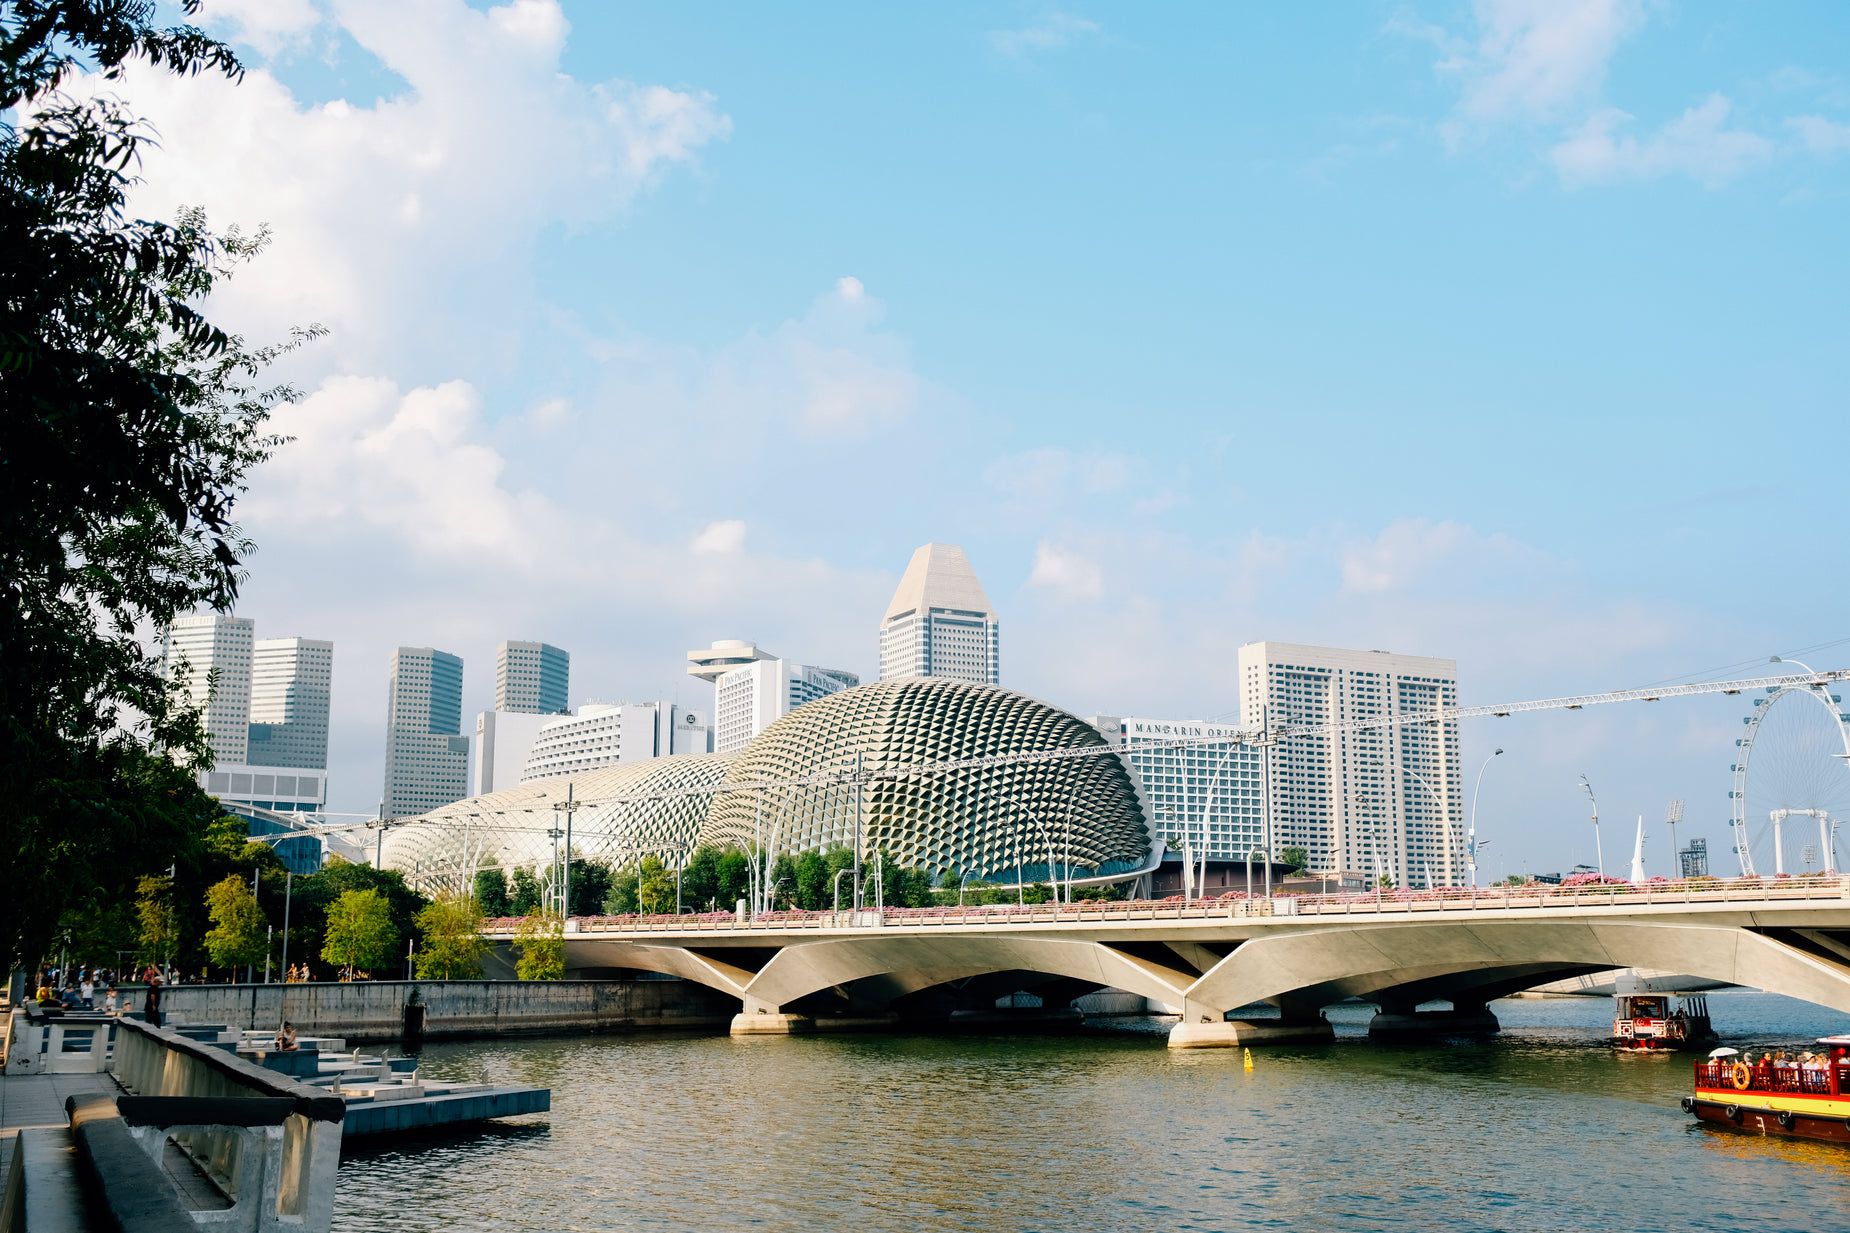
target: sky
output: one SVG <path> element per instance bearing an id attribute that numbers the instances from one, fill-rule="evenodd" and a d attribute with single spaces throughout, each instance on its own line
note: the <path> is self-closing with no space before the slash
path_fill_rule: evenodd
<path id="1" fill-rule="evenodd" d="M 388 661 L 395 645 L 432 645 L 466 659 L 465 716 L 491 705 L 496 644 L 543 639 L 572 652 L 571 702 L 664 699 L 710 706 L 711 687 L 684 676 L 685 651 L 736 636 L 797 660 L 876 676 L 876 624 L 913 548 L 929 540 L 963 545 L 1001 614 L 1002 683 L 1080 714 L 1233 718 L 1237 646 L 1260 638 L 1455 658 L 1465 705 L 1763 672 L 1773 654 L 1850 667 L 1842 485 L 1850 129 L 1850 12 L 1831 4 L 1601 0 L 1425 0 L 1294 6 L 953 3 L 917 6 L 310 0 L 208 0 L 200 19 L 248 60 L 241 84 L 137 70 L 115 85 L 159 133 L 135 205 L 151 217 L 196 203 L 218 227 L 269 228 L 270 246 L 215 294 L 210 312 L 255 343 L 313 322 L 329 331 L 277 367 L 304 395 L 275 425 L 294 439 L 252 476 L 242 523 L 258 545 L 238 609 L 259 634 L 335 641 L 330 809 L 370 813 L 380 799 Z M 1646 816 L 1650 872 L 1670 872 L 1659 822 L 1671 798 L 1689 800 L 1684 833 L 1726 853 L 1732 764 L 1747 700 L 1719 697 L 1474 721 L 1463 729 L 1466 778 L 1498 747 L 1476 810 L 1490 874 L 1595 861 L 1583 774 L 1597 787 L 1608 867 Z"/>

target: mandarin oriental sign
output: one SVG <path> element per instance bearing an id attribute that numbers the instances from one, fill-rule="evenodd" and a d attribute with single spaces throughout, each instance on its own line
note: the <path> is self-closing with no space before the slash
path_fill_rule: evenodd
<path id="1" fill-rule="evenodd" d="M 1127 738 L 1162 739 L 1187 738 L 1211 738 L 1216 737 L 1235 738 L 1239 737 L 1239 728 L 1232 726 L 1192 720 L 1162 721 L 1128 718 L 1123 720 L 1124 734 Z"/>

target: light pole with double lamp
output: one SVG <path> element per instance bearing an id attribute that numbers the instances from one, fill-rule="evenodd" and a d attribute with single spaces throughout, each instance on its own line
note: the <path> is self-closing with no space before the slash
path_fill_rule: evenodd
<path id="1" fill-rule="evenodd" d="M 1479 847 L 1489 844 L 1480 845 L 1476 839 L 1475 826 L 1475 816 L 1478 798 L 1484 773 L 1491 761 L 1504 753 L 1503 749 L 1497 748 L 1487 757 L 1482 765 L 1474 787 L 1467 839 L 1466 850 L 1470 889 L 1476 889 L 1477 862 L 1476 855 Z"/>

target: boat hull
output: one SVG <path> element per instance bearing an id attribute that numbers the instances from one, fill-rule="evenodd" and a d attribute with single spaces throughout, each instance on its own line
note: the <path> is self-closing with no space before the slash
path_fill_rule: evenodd
<path id="1" fill-rule="evenodd" d="M 1754 1103 L 1704 1097 L 1685 1097 L 1682 1103 L 1685 1110 L 1700 1120 L 1726 1128 L 1757 1134 L 1850 1143 L 1850 1115 L 1803 1109 L 1783 1109 L 1756 1102 L 1766 1098 L 1760 1094 L 1742 1094 Z"/>

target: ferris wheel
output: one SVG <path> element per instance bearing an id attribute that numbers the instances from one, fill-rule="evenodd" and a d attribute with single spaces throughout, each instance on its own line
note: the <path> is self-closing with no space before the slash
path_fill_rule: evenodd
<path id="1" fill-rule="evenodd" d="M 1840 710 L 1841 696 L 1830 694 L 1823 684 L 1769 686 L 1744 719 L 1745 731 L 1739 741 L 1731 794 L 1734 845 L 1743 875 L 1836 871 L 1839 865 L 1834 852 L 1836 826 L 1850 818 L 1850 718 Z"/>

